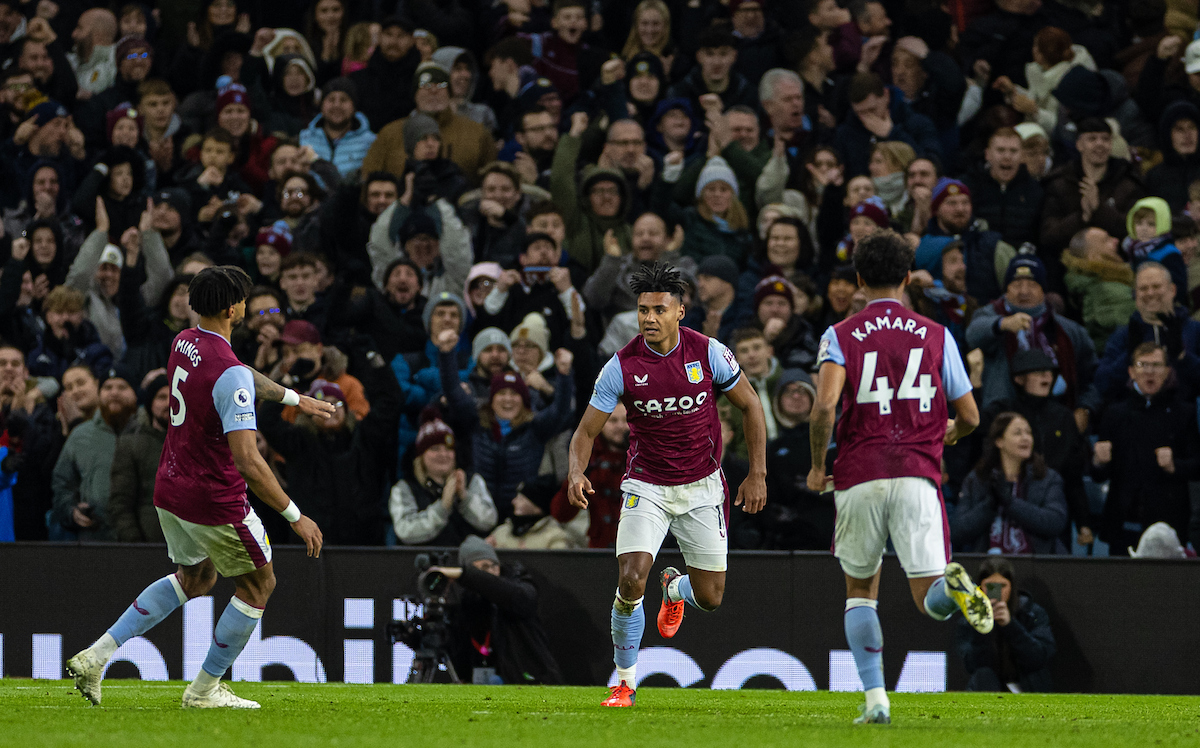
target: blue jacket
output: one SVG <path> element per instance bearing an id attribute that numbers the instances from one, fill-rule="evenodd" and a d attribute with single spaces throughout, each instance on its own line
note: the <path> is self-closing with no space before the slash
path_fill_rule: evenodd
<path id="1" fill-rule="evenodd" d="M 1200 322 L 1191 319 L 1186 308 L 1177 305 L 1173 316 L 1165 321 L 1166 325 L 1152 325 L 1145 322 L 1138 311 L 1133 312 L 1127 325 L 1119 327 L 1109 336 L 1095 375 L 1094 383 L 1100 395 L 1108 401 L 1122 399 L 1128 380 L 1128 369 L 1132 350 L 1142 342 L 1153 341 L 1167 347 L 1168 359 L 1185 390 L 1193 395 L 1200 394 Z"/>
<path id="2" fill-rule="evenodd" d="M 300 146 L 311 146 L 319 158 L 331 162 L 343 177 L 361 166 L 364 158 L 377 136 L 371 130 L 367 119 L 361 112 L 355 112 L 356 125 L 335 142 L 331 142 L 320 125 L 323 115 L 319 115 L 300 133 L 299 140 Z"/>
<path id="3" fill-rule="evenodd" d="M 889 113 L 893 124 L 893 130 L 885 137 L 880 138 L 866 129 L 857 115 L 850 113 L 837 128 L 834 145 L 845 160 L 846 178 L 867 174 L 871 149 L 876 142 L 889 141 L 902 141 L 912 146 L 919 157 L 934 156 L 942 158 L 941 140 L 935 126 L 929 118 L 916 112 L 905 102 L 901 93 L 895 89 L 890 89 Z"/>
<path id="4" fill-rule="evenodd" d="M 15 538 L 13 493 L 12 488 L 17 482 L 17 472 L 7 473 L 0 469 L 0 542 L 13 542 Z M 9 447 L 0 447 L 0 463 L 9 454 Z"/>

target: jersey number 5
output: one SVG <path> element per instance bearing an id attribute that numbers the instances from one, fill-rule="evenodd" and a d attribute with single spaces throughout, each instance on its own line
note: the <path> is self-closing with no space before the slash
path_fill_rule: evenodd
<path id="1" fill-rule="evenodd" d="M 187 380 L 188 372 L 181 367 L 177 366 L 172 377 L 171 390 L 171 397 L 178 402 L 179 406 L 178 413 L 172 408 L 170 412 L 170 421 L 172 426 L 178 427 L 184 422 L 186 415 L 186 404 L 179 389 L 179 384 Z M 872 371 L 875 369 L 872 365 Z"/>
<path id="2" fill-rule="evenodd" d="M 891 402 L 895 391 L 890 387 L 887 376 L 876 377 L 878 351 L 869 351 L 864 356 L 861 378 L 855 399 L 858 404 L 878 403 L 880 415 L 887 415 L 891 413 Z M 906 369 L 901 382 L 897 399 L 917 400 L 920 412 L 930 412 L 933 398 L 937 394 L 930 374 L 918 374 L 923 356 L 923 348 L 914 348 L 909 351 Z"/>

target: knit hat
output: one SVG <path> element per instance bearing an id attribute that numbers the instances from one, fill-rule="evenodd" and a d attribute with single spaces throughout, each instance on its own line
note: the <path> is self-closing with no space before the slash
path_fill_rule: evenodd
<path id="1" fill-rule="evenodd" d="M 439 444 L 454 450 L 455 444 L 455 438 L 453 430 L 441 419 L 435 417 L 423 423 L 420 427 L 417 434 L 414 453 L 416 457 L 423 455 L 428 449 Z"/>
<path id="2" fill-rule="evenodd" d="M 412 90 L 414 91 L 422 86 L 434 84 L 444 84 L 448 85 L 450 81 L 450 75 L 448 70 L 441 65 L 435 62 L 423 62 L 417 67 L 412 80 Z"/>
<path id="3" fill-rule="evenodd" d="M 732 259 L 725 255 L 710 255 L 701 261 L 696 271 L 697 276 L 705 275 L 718 278 L 728 283 L 736 288 L 739 277 L 738 267 Z"/>
<path id="4" fill-rule="evenodd" d="M 798 382 L 815 400 L 816 396 L 816 391 L 811 376 L 806 372 L 801 369 L 793 368 L 789 368 L 783 370 L 773 389 L 772 394 L 772 399 L 778 399 L 787 385 Z"/>
<path id="5" fill-rule="evenodd" d="M 119 269 L 123 268 L 124 258 L 124 253 L 121 248 L 111 244 L 106 244 L 100 256 L 98 264 L 111 264 L 116 265 Z"/>
<path id="6" fill-rule="evenodd" d="M 70 114 L 66 108 L 55 100 L 46 100 L 26 112 L 35 117 L 35 124 L 40 127 L 45 125 L 54 119 L 62 117 L 66 117 Z"/>
<path id="7" fill-rule="evenodd" d="M 446 291 L 442 291 L 432 297 L 426 302 L 422 315 L 424 327 L 428 334 L 432 318 L 435 308 L 439 306 L 452 304 L 458 308 L 460 319 L 458 332 L 461 333 L 466 320 L 466 309 L 463 300 L 455 294 Z"/>
<path id="8" fill-rule="evenodd" d="M 550 339 L 550 334 L 545 317 L 537 312 L 531 312 L 525 316 L 521 323 L 513 329 L 509 336 L 510 347 L 520 340 L 526 340 L 536 344 L 544 355 L 549 351 Z"/>
<path id="9" fill-rule="evenodd" d="M 936 184 L 932 194 L 931 207 L 932 212 L 936 213 L 943 201 L 949 196 L 963 194 L 970 197 L 971 193 L 968 187 L 960 180 L 943 177 Z"/>
<path id="10" fill-rule="evenodd" d="M 770 296 L 778 296 L 786 299 L 794 312 L 794 287 L 787 279 L 779 275 L 772 275 L 762 279 L 755 287 L 753 307 L 756 312 L 763 300 Z"/>
<path id="11" fill-rule="evenodd" d="M 1084 117 L 1101 115 L 1105 110 L 1109 96 L 1109 85 L 1101 73 L 1092 71 L 1082 66 L 1075 66 L 1066 73 L 1052 93 L 1055 99 L 1069 110 L 1072 119 L 1077 120 Z"/>
<path id="12" fill-rule="evenodd" d="M 224 108 L 232 104 L 240 104 L 250 109 L 251 107 L 250 98 L 245 87 L 238 83 L 232 83 L 219 90 L 215 110 L 218 117 Z"/>
<path id="13" fill-rule="evenodd" d="M 262 228 L 258 231 L 255 242 L 255 247 L 268 245 L 276 249 L 282 257 L 286 257 L 292 251 L 293 236 L 285 222 L 281 221 Z"/>
<path id="14" fill-rule="evenodd" d="M 407 155 L 411 158 L 417 144 L 422 140 L 431 135 L 441 138 L 440 130 L 436 121 L 428 115 L 415 110 L 404 123 L 404 147 Z"/>
<path id="15" fill-rule="evenodd" d="M 310 322 L 303 320 L 291 320 L 286 323 L 276 340 L 281 343 L 290 345 L 309 344 L 318 344 L 322 342 L 319 330 Z"/>
<path id="16" fill-rule="evenodd" d="M 1139 540 L 1137 548 L 1129 547 L 1128 552 L 1130 557 L 1135 558 L 1161 559 L 1171 559 L 1186 558 L 1187 556 L 1180 542 L 1177 532 L 1168 524 L 1160 521 L 1152 524 L 1145 530 Z"/>
<path id="17" fill-rule="evenodd" d="M 525 407 L 530 407 L 530 393 L 527 385 L 519 374 L 509 371 L 497 373 L 492 379 L 489 390 L 489 403 L 501 390 L 512 389 L 520 395 Z"/>
<path id="18" fill-rule="evenodd" d="M 1115 134 L 1112 126 L 1104 117 L 1096 116 L 1089 116 L 1075 123 L 1075 132 L 1077 137 L 1090 133 L 1099 133 L 1111 135 Z"/>
<path id="19" fill-rule="evenodd" d="M 1017 255 L 1010 263 L 1007 269 L 1004 280 L 1005 289 L 1014 281 L 1020 279 L 1031 279 L 1044 289 L 1046 285 L 1046 270 L 1042 262 L 1033 255 Z"/>
<path id="20" fill-rule="evenodd" d="M 1054 371 L 1058 368 L 1050 356 L 1040 349 L 1026 349 L 1016 351 L 1009 362 L 1010 375 L 1014 376 L 1042 371 Z"/>
<path id="21" fill-rule="evenodd" d="M 561 482 L 553 475 L 539 475 L 518 485 L 517 493 L 523 495 L 541 510 L 543 514 L 549 514 L 552 500 L 557 493 L 561 486 Z"/>
<path id="22" fill-rule="evenodd" d="M 519 90 L 517 96 L 517 103 L 522 113 L 540 104 L 542 97 L 551 94 L 557 94 L 558 90 L 548 78 L 542 77 L 537 77 L 525 83 Z"/>
<path id="23" fill-rule="evenodd" d="M 149 410 L 154 399 L 161 390 L 170 386 L 170 379 L 165 373 L 159 375 L 153 379 L 143 388 L 139 392 L 139 404 Z"/>
<path id="24" fill-rule="evenodd" d="M 490 560 L 499 565 L 499 559 L 495 549 L 484 540 L 477 536 L 471 535 L 466 538 L 459 547 L 459 566 L 465 568 L 473 565 L 475 561 L 484 560 Z"/>
<path id="25" fill-rule="evenodd" d="M 739 194 L 738 182 L 736 176 L 726 161 L 721 156 L 714 156 L 708 160 L 700 173 L 695 191 L 695 197 L 699 198 L 704 188 L 710 183 L 716 181 L 723 181 L 730 186 L 735 196 Z"/>
<path id="26" fill-rule="evenodd" d="M 161 189 L 156 193 L 153 199 L 155 205 L 166 203 L 178 213 L 182 219 L 186 221 L 191 214 L 191 200 L 187 191 L 182 188 L 176 187 Z"/>
<path id="27" fill-rule="evenodd" d="M 873 196 L 856 205 L 851 211 L 850 216 L 850 220 L 856 217 L 864 217 L 870 219 L 881 229 L 887 229 L 890 225 L 890 219 L 886 207 L 880 198 Z"/>
<path id="28" fill-rule="evenodd" d="M 113 131 L 116 125 L 121 119 L 126 118 L 131 119 L 137 125 L 139 136 L 143 133 L 144 120 L 140 112 L 134 108 L 129 102 L 125 102 L 106 113 L 106 133 L 107 139 L 111 144 Z"/>
<path id="29" fill-rule="evenodd" d="M 844 281 L 857 286 L 857 272 L 853 265 L 842 265 L 834 268 L 831 274 L 830 280 L 837 280 Z"/>
<path id="30" fill-rule="evenodd" d="M 472 342 L 472 358 L 477 361 L 484 350 L 493 345 L 500 345 L 506 349 L 511 357 L 512 351 L 511 344 L 508 336 L 500 329 L 496 327 L 487 327 L 477 333 Z"/>
<path id="31" fill-rule="evenodd" d="M 766 7 L 766 0 L 729 0 L 728 5 L 729 11 L 731 15 L 739 10 L 741 6 L 747 3 L 754 3 L 758 5 L 760 9 L 765 11 Z"/>
<path id="32" fill-rule="evenodd" d="M 340 386 L 335 383 L 327 381 L 323 379 L 315 379 L 307 393 L 308 397 L 327 402 L 346 402 L 346 398 Z"/>
<path id="33" fill-rule="evenodd" d="M 424 210 L 417 210 L 410 213 L 401 225 L 399 231 L 399 241 L 402 246 L 415 237 L 423 235 L 430 236 L 438 240 L 440 236 L 436 222 Z"/>
<path id="34" fill-rule="evenodd" d="M 651 52 L 640 52 L 627 62 L 625 76 L 627 81 L 638 75 L 651 75 L 663 82 L 665 78 L 665 71 L 661 59 L 655 54 Z M 660 92 L 665 92 L 665 86 L 660 86 Z"/>
<path id="35" fill-rule="evenodd" d="M 357 84 L 349 78 L 342 76 L 328 81 L 322 89 L 322 97 L 327 97 L 332 93 L 338 91 L 345 93 L 351 100 L 357 109 L 359 92 Z"/>
<path id="36" fill-rule="evenodd" d="M 112 379 L 119 379 L 125 381 L 136 394 L 139 390 L 139 383 L 133 371 L 123 364 L 115 364 L 99 377 L 101 388 L 107 382 Z"/>
<path id="37" fill-rule="evenodd" d="M 153 47 L 146 39 L 140 36 L 129 35 L 120 39 L 115 46 L 114 53 L 114 58 L 118 65 L 130 53 L 141 50 L 147 52 L 152 60 L 154 54 Z"/>

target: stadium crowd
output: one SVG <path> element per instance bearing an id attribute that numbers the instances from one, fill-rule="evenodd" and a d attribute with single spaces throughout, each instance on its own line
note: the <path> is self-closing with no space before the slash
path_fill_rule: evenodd
<path id="1" fill-rule="evenodd" d="M 620 406 L 596 442 L 588 473 L 597 494 L 583 513 L 565 500 L 566 445 L 603 363 L 638 333 L 629 275 L 644 262 L 667 261 L 683 269 L 690 289 L 685 324 L 732 347 L 767 413 L 769 475 L 765 513 L 731 513 L 731 548 L 828 550 L 833 526 L 833 498 L 806 490 L 818 341 L 825 328 L 864 308 L 851 263 L 856 242 L 878 229 L 895 228 L 917 248 L 906 304 L 951 329 L 969 365 L 984 420 L 976 435 L 946 451 L 943 489 L 955 548 L 1000 553 L 1130 553 L 1145 529 L 1162 521 L 1173 534 L 1154 546 L 1181 557 L 1200 535 L 1200 510 L 1188 488 L 1200 478 L 1200 256 L 1200 49 L 1195 4 L 1166 0 L 850 0 L 388 0 L 100 2 L 77 0 L 0 0 L 0 540 L 162 541 L 151 494 L 166 427 L 178 412 L 165 366 L 173 336 L 196 321 L 186 294 L 191 275 L 209 264 L 239 264 L 257 283 L 232 342 L 238 358 L 285 385 L 338 404 L 336 417 L 319 423 L 276 403 L 259 406 L 260 447 L 289 493 L 334 544 L 456 545 L 477 534 L 501 548 L 613 546 L 628 432 Z M 735 487 L 748 471 L 738 411 L 723 408 L 725 479 Z M 289 542 L 286 521 L 259 506 L 274 543 Z"/>

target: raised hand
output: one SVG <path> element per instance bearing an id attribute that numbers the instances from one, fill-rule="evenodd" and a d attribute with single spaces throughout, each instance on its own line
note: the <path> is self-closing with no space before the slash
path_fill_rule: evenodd
<path id="1" fill-rule="evenodd" d="M 95 221 L 96 229 L 107 233 L 110 228 L 110 223 L 105 204 L 102 197 L 97 196 L 95 207 Z"/>

